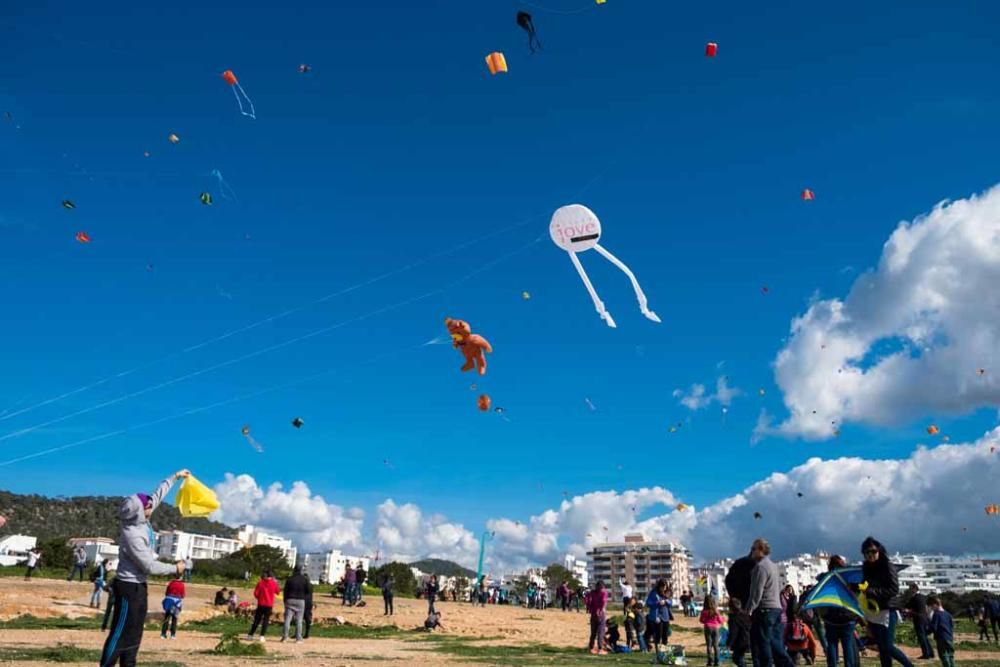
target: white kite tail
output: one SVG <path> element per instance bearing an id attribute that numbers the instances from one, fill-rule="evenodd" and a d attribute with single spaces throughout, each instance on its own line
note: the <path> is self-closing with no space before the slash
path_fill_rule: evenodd
<path id="1" fill-rule="evenodd" d="M 632 285 L 639 303 L 640 309 L 642 313 L 646 318 L 658 323 L 662 320 L 652 311 L 648 307 L 648 300 L 641 288 L 633 272 L 622 262 L 610 252 L 598 244 L 595 244 L 594 249 L 626 274 Z M 578 269 L 582 271 L 578 264 Z"/>
<path id="2" fill-rule="evenodd" d="M 604 304 L 600 299 L 597 293 L 576 254 L 577 253 L 569 252 L 569 256 L 591 297 L 598 313 L 610 328 L 616 328 L 616 324 L 611 315 L 606 309 Z"/>

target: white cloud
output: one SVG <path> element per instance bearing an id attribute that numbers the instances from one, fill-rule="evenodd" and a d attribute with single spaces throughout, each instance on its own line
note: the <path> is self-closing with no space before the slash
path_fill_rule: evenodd
<path id="1" fill-rule="evenodd" d="M 791 337 L 774 362 L 775 373 L 789 416 L 775 428 L 762 423 L 757 436 L 773 434 L 814 439 L 831 437 L 836 423 L 853 422 L 887 426 L 930 415 L 961 414 L 1000 402 L 1000 318 L 996 317 L 1000 299 L 1000 186 L 976 197 L 938 205 L 928 214 L 909 222 L 901 222 L 886 242 L 877 269 L 859 274 L 846 298 L 815 300 L 804 314 L 792 320 Z"/>
<path id="2" fill-rule="evenodd" d="M 294 482 L 289 491 L 284 491 L 280 483 L 273 483 L 265 491 L 251 475 L 226 473 L 224 481 L 214 487 L 220 502 L 220 510 L 212 517 L 231 525 L 248 523 L 293 539 L 300 548 L 308 551 L 331 548 L 358 548 L 362 546 L 363 511 L 357 508 L 346 510 L 337 505 L 327 503 L 320 495 L 314 495 L 303 481 Z"/>
<path id="3" fill-rule="evenodd" d="M 479 538 L 459 524 L 450 522 L 441 515 L 425 516 L 417 506 L 409 503 L 398 505 L 390 498 L 377 507 L 377 516 L 375 530 L 375 539 L 385 559 L 409 562 L 429 557 L 448 559 L 467 566 L 478 558 Z"/>
<path id="4" fill-rule="evenodd" d="M 734 399 L 743 393 L 738 388 L 728 387 L 727 376 L 722 376 L 717 379 L 715 393 L 708 394 L 705 385 L 698 383 L 693 384 L 686 392 L 680 389 L 675 389 L 672 394 L 684 406 L 693 411 L 699 410 L 709 406 L 714 402 L 724 407 L 729 407 Z"/>
<path id="5" fill-rule="evenodd" d="M 904 459 L 876 460 L 858 458 L 814 459 L 787 471 L 776 472 L 738 493 L 700 509 L 675 510 L 679 499 L 668 489 L 657 487 L 620 491 L 595 491 L 570 498 L 523 521 L 510 517 L 490 519 L 485 526 L 494 534 L 487 550 L 487 570 L 495 573 L 558 561 L 567 552 L 581 557 L 594 545 L 606 540 L 621 541 L 627 532 L 641 532 L 649 539 L 672 540 L 685 544 L 701 559 L 743 554 L 754 537 L 767 536 L 779 557 L 824 549 L 856 557 L 862 539 L 872 533 L 892 550 L 955 553 L 1000 551 L 1000 519 L 986 515 L 984 506 L 1000 501 L 1000 427 L 973 443 L 920 448 Z M 311 494 L 305 485 L 297 482 L 287 494 L 276 484 L 264 491 L 248 475 L 229 476 L 218 486 L 224 519 L 229 523 L 249 521 L 315 545 L 344 547 L 349 553 L 370 553 L 378 546 L 384 558 L 409 562 L 426 557 L 446 558 L 475 569 L 480 535 L 440 515 L 427 515 L 414 504 L 398 504 L 389 498 L 377 507 L 374 525 L 364 532 L 360 510 L 346 511 Z"/>

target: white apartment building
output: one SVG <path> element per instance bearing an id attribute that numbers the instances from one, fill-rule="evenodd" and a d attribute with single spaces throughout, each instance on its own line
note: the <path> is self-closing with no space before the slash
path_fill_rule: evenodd
<path id="1" fill-rule="evenodd" d="M 290 566 L 294 566 L 297 556 L 297 549 L 292 545 L 291 541 L 276 535 L 261 532 L 251 525 L 244 525 L 239 528 L 236 539 L 188 533 L 183 531 L 162 531 L 157 534 L 156 552 L 161 559 L 170 561 L 192 559 L 218 559 L 245 548 L 263 545 L 271 546 L 281 550 Z"/>
<path id="2" fill-rule="evenodd" d="M 297 560 L 297 550 L 293 545 L 292 541 L 277 535 L 266 533 L 257 529 L 252 525 L 247 524 L 240 527 L 236 538 L 247 547 L 262 546 L 270 546 L 278 549 L 282 551 L 289 565 L 294 566 Z"/>
<path id="3" fill-rule="evenodd" d="M 83 546 L 86 552 L 88 563 L 98 563 L 106 559 L 110 560 L 110 570 L 117 570 L 118 566 L 119 547 L 109 538 L 98 537 L 94 538 L 71 538 L 68 542 L 71 547 Z"/>
<path id="4" fill-rule="evenodd" d="M 828 570 L 829 555 L 821 551 L 814 554 L 804 554 L 788 559 L 776 562 L 781 576 L 782 585 L 791 585 L 798 595 L 804 590 L 813 586 L 817 583 L 819 577 Z"/>
<path id="5" fill-rule="evenodd" d="M 893 562 L 908 566 L 899 573 L 900 587 L 904 588 L 911 583 L 916 583 L 924 593 L 950 591 L 959 593 L 984 590 L 1000 594 L 1000 566 L 978 558 L 964 557 L 955 557 L 939 554 L 897 554 L 891 557 Z"/>
<path id="6" fill-rule="evenodd" d="M 33 536 L 20 535 L 14 534 L 0 539 L 0 566 L 13 566 L 27 561 L 27 552 L 35 548 L 37 544 L 37 538 Z"/>
<path id="7" fill-rule="evenodd" d="M 567 554 L 564 558 L 564 567 L 572 573 L 580 582 L 583 587 L 587 588 L 589 584 L 588 562 L 577 558 L 571 554 Z"/>
<path id="8" fill-rule="evenodd" d="M 344 577 L 348 563 L 355 568 L 360 561 L 365 572 L 370 572 L 370 558 L 345 555 L 338 549 L 325 552 L 304 553 L 301 562 L 303 572 L 313 584 L 324 583 L 337 583 Z"/>
<path id="9" fill-rule="evenodd" d="M 658 578 L 665 578 L 670 584 L 676 597 L 690 588 L 689 575 L 689 564 L 690 554 L 684 546 L 673 542 L 647 542 L 641 533 L 624 535 L 624 542 L 597 544 L 588 554 L 592 562 L 593 582 L 604 581 L 612 600 L 621 602 L 621 591 L 618 585 L 620 579 L 625 579 L 638 591 L 648 591 Z"/>
<path id="10" fill-rule="evenodd" d="M 232 539 L 213 536 L 199 535 L 175 530 L 173 531 L 164 531 L 157 533 L 156 551 L 159 558 L 172 562 L 185 559 L 212 560 L 222 558 L 241 549 L 243 545 L 240 541 Z"/>

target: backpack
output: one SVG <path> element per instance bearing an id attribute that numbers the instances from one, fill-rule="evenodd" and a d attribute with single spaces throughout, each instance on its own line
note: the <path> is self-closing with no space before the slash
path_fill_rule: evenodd
<path id="1" fill-rule="evenodd" d="M 89 580 L 93 583 L 97 581 L 100 575 L 100 568 L 96 566 L 91 572 L 89 576 Z"/>
<path id="2" fill-rule="evenodd" d="M 788 638 L 789 642 L 797 644 L 807 641 L 806 635 L 803 622 L 798 619 L 796 619 L 790 623 Z"/>

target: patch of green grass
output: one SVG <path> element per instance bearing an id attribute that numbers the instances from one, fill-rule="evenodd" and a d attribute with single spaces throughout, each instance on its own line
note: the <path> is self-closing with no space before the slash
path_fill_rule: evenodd
<path id="1" fill-rule="evenodd" d="M 222 635 L 218 644 L 212 649 L 211 653 L 217 655 L 222 655 L 232 657 L 262 657 L 268 654 L 263 644 L 255 642 L 241 642 L 239 633 L 230 632 Z"/>
<path id="2" fill-rule="evenodd" d="M 68 618 L 40 618 L 29 615 L 15 617 L 7 621 L 0 622 L 0 630 L 90 630 L 99 629 L 101 620 L 97 616 L 72 619 Z"/>
<path id="3" fill-rule="evenodd" d="M 384 639 L 400 637 L 406 635 L 405 631 L 393 625 L 385 626 L 339 625 L 328 622 L 319 621 L 313 623 L 310 630 L 310 637 L 329 638 L 360 639 Z M 204 620 L 187 623 L 182 627 L 191 631 L 224 634 L 244 634 L 250 629 L 250 620 L 240 619 L 226 615 Z"/>
<path id="4" fill-rule="evenodd" d="M 548 665 L 583 664 L 649 664 L 652 655 L 641 653 L 617 654 L 611 653 L 602 656 L 592 655 L 584 649 L 572 647 L 559 647 L 533 642 L 511 645 L 488 645 L 476 644 L 479 640 L 467 638 L 454 638 L 453 640 L 436 643 L 434 652 L 450 655 L 464 661 L 497 665 L 507 665 L 515 667 L 524 667 Z"/>
<path id="5" fill-rule="evenodd" d="M 960 641 L 955 644 L 956 651 L 994 652 L 1000 652 L 1000 646 L 994 643 L 974 641 Z"/>
<path id="6" fill-rule="evenodd" d="M 55 646 L 47 647 L 0 648 L 0 662 L 29 661 L 54 662 L 60 663 L 81 662 L 88 662 L 95 663 L 101 660 L 101 650 L 85 649 L 62 643 Z"/>

